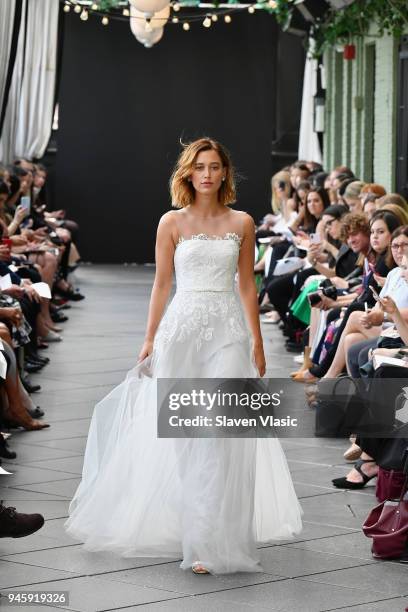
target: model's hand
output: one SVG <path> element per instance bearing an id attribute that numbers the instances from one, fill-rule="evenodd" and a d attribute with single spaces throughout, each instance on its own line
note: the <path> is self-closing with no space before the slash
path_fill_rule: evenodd
<path id="1" fill-rule="evenodd" d="M 260 375 L 262 378 L 265 374 L 266 368 L 266 362 L 264 353 L 263 344 L 259 343 L 258 343 L 254 345 L 253 352 L 254 360 Z"/>
<path id="2" fill-rule="evenodd" d="M 145 341 L 143 345 L 139 354 L 137 363 L 139 363 L 152 353 L 153 349 L 153 341 Z"/>

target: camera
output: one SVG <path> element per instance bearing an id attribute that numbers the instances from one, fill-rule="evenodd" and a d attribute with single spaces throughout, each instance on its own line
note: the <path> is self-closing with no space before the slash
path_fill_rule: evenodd
<path id="1" fill-rule="evenodd" d="M 307 296 L 309 302 L 311 306 L 316 306 L 321 300 L 322 295 L 329 298 L 333 300 L 337 300 L 337 289 L 329 280 L 325 280 L 320 286 L 320 290 L 316 292 L 311 293 Z"/>

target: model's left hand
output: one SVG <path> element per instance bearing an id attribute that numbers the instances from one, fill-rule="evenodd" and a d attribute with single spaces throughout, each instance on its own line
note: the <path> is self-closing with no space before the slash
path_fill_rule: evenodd
<path id="1" fill-rule="evenodd" d="M 259 374 L 262 378 L 265 374 L 266 368 L 266 363 L 263 346 L 262 344 L 255 344 L 253 350 L 253 352 L 255 363 L 259 372 Z"/>

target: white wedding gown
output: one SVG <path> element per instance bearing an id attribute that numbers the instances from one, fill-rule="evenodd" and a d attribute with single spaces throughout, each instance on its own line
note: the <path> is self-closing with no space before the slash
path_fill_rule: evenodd
<path id="1" fill-rule="evenodd" d="M 180 240 L 174 255 L 177 290 L 157 330 L 151 362 L 153 378 L 143 375 L 143 362 L 129 372 L 127 378 L 97 405 L 93 414 L 85 454 L 82 480 L 71 503 L 65 527 L 70 535 L 84 542 L 86 549 L 92 551 L 112 551 L 126 557 L 159 557 L 182 558 L 181 568 L 188 569 L 197 560 L 214 573 L 261 570 L 257 544 L 290 538 L 300 532 L 302 511 L 295 493 L 286 460 L 278 440 L 273 438 L 253 439 L 171 439 L 157 438 L 156 378 L 247 378 L 259 376 L 252 356 L 250 336 L 235 286 L 235 276 L 240 246 L 240 236 L 231 232 L 220 237 L 198 234 Z"/>

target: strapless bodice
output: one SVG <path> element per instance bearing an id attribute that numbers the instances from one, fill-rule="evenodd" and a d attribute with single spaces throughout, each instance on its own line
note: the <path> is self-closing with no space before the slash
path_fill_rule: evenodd
<path id="1" fill-rule="evenodd" d="M 174 262 L 177 286 L 177 291 L 214 291 L 227 292 L 233 290 L 241 240 L 237 233 L 230 232 L 222 236 L 210 236 L 206 234 L 197 234 L 187 238 L 180 238 L 174 257 Z"/>

